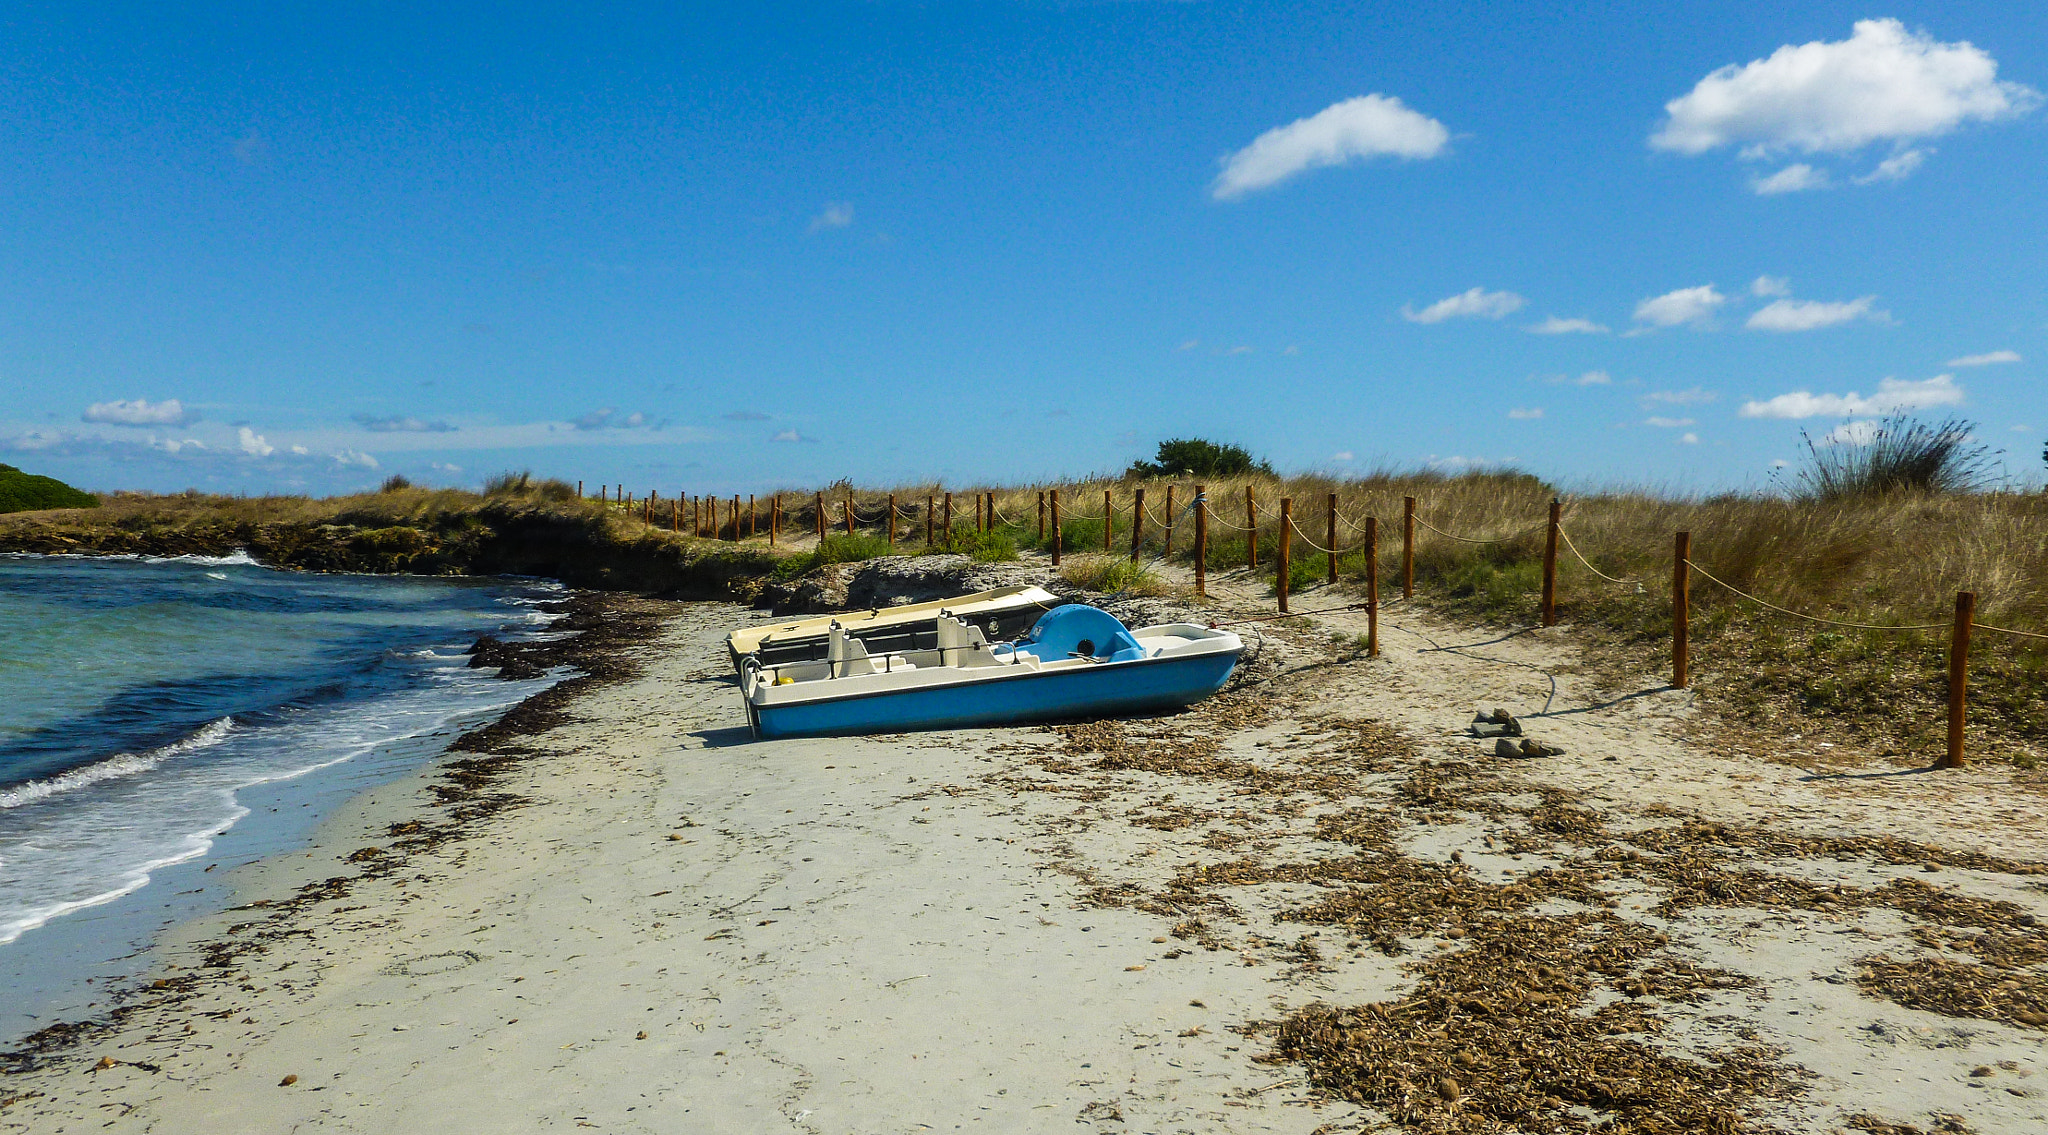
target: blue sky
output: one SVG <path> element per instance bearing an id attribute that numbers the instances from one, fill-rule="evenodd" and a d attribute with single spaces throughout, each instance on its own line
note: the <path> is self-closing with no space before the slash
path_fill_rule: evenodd
<path id="1" fill-rule="evenodd" d="M 1376 5 L 878 2 L 621 6 L 14 5 L 0 42 L 0 460 L 99 488 L 336 492 L 402 473 L 424 483 L 471 484 L 507 468 L 672 493 L 748 492 L 848 477 L 862 483 L 1015 481 L 1119 469 L 1169 435 L 1241 442 L 1289 470 L 1514 464 L 1571 486 L 1644 485 L 1687 491 L 1768 487 L 1773 462 L 1800 457 L 1800 430 L 1853 444 L 1864 422 L 1895 408 L 1972 419 L 2018 480 L 2040 482 L 2048 349 L 2048 8 L 2020 4 Z"/>

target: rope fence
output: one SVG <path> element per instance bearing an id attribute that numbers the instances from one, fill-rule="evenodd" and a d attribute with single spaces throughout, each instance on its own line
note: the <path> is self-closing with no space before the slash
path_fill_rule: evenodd
<path id="1" fill-rule="evenodd" d="M 1190 500 L 1176 507 L 1171 484 L 1158 511 L 1149 506 L 1141 487 L 1122 508 L 1105 492 L 1103 512 L 1078 512 L 1057 488 L 1039 491 L 1037 537 L 1049 547 L 1054 568 L 1059 566 L 1066 523 L 1104 523 L 1101 552 L 1111 553 L 1119 512 L 1129 518 L 1130 558 L 1137 564 L 1144 555 L 1147 522 L 1164 535 L 1154 561 L 1174 558 L 1174 535 L 1193 515 L 1194 594 L 1206 598 L 1210 526 L 1249 535 L 1244 567 L 1258 571 L 1262 532 L 1277 524 L 1278 532 L 1270 538 L 1278 612 L 1215 624 L 1223 626 L 1293 617 L 1288 605 L 1295 544 L 1328 557 L 1328 583 L 1339 583 L 1339 558 L 1361 552 L 1368 600 L 1301 613 L 1313 615 L 1364 609 L 1369 613 L 1368 654 L 1378 655 L 1377 616 L 1385 606 L 1413 597 L 1418 530 L 1468 546 L 1501 545 L 1548 528 L 1543 555 L 1542 626 L 1556 626 L 1557 551 L 1560 545 L 1591 575 L 1607 583 L 1642 590 L 1645 580 L 1611 575 L 1594 565 L 1562 524 L 1562 501 L 1552 501 L 1548 521 L 1505 536 L 1476 537 L 1445 530 L 1419 514 L 1415 497 L 1405 497 L 1399 529 L 1400 598 L 1379 601 L 1380 528 L 1394 529 L 1394 522 L 1369 514 L 1359 519 L 1344 514 L 1333 491 L 1319 511 L 1327 545 L 1304 533 L 1287 497 L 1280 498 L 1277 513 L 1261 507 L 1250 489 L 1220 510 L 1198 483 Z M 1689 687 L 1691 580 L 1694 574 L 1741 600 L 1779 615 L 1815 625 L 1886 634 L 1949 631 L 1948 744 L 1941 767 L 1965 764 L 1963 725 L 1967 709 L 1968 655 L 1973 630 L 2048 643 L 2048 634 L 1976 622 L 1974 592 L 1957 592 L 1952 622 L 1893 625 L 1835 619 L 1795 610 L 1734 586 L 1693 560 L 1688 532 L 1675 533 L 1672 564 L 1672 689 Z M 605 484 L 591 503 L 650 525 L 703 538 L 736 541 L 765 537 L 772 548 L 791 523 L 781 493 L 766 497 L 662 495 L 657 489 L 637 498 L 622 484 Z M 819 538 L 885 523 L 893 550 L 902 521 L 904 537 L 916 538 L 919 512 L 923 511 L 926 544 L 952 546 L 957 525 L 953 492 L 927 494 L 921 511 L 916 499 L 863 506 L 850 492 L 833 501 L 822 492 L 795 497 L 812 515 L 808 525 Z M 998 524 L 1029 531 L 1031 524 L 1004 513 L 994 492 L 978 492 L 972 505 L 976 530 L 990 531 Z M 1222 513 L 1241 508 L 1248 523 L 1241 526 Z M 1361 538 L 1348 546 L 1338 538 L 1340 526 Z"/>

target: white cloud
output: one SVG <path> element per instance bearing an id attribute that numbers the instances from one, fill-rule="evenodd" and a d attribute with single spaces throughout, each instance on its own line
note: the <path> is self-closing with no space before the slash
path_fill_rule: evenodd
<path id="1" fill-rule="evenodd" d="M 1309 117 L 1264 132 L 1249 145 L 1223 159 L 1223 168 L 1211 189 L 1215 200 L 1234 200 L 1250 192 L 1268 188 L 1306 171 L 1384 155 L 1409 159 L 1432 159 L 1443 152 L 1450 138 L 1445 125 L 1405 106 L 1399 98 L 1372 94 L 1341 101 Z"/>
<path id="2" fill-rule="evenodd" d="M 773 442 L 795 443 L 807 440 L 796 430 L 792 428 L 775 433 L 771 439 Z"/>
<path id="3" fill-rule="evenodd" d="M 1711 284 L 1696 287 L 1680 289 L 1641 301 L 1634 310 L 1633 319 L 1659 328 L 1706 321 L 1727 299 Z"/>
<path id="4" fill-rule="evenodd" d="M 1534 408 L 1526 408 L 1516 407 L 1508 410 L 1508 417 L 1512 420 L 1528 420 L 1541 419 L 1545 413 L 1540 407 Z"/>
<path id="5" fill-rule="evenodd" d="M 1696 424 L 1695 419 L 1653 416 L 1646 419 L 1644 424 L 1659 428 L 1683 428 Z"/>
<path id="6" fill-rule="evenodd" d="M 1820 416 L 1846 416 L 1879 415 L 1900 411 L 1959 404 L 1964 400 L 1964 390 L 1953 382 L 1953 376 L 1944 374 L 1925 380 L 1883 379 L 1875 393 L 1867 398 L 1855 392 L 1844 394 L 1815 394 L 1803 390 L 1777 396 L 1768 400 L 1745 402 L 1740 411 L 1741 416 L 1751 418 L 1799 419 Z"/>
<path id="7" fill-rule="evenodd" d="M 1752 178 L 1750 184 L 1753 191 L 1759 195 L 1769 196 L 1795 192 L 1832 188 L 1832 182 L 1826 173 L 1806 163 L 1794 163 L 1770 175 Z"/>
<path id="8" fill-rule="evenodd" d="M 604 407 L 586 414 L 572 422 L 575 429 L 585 431 L 611 429 L 632 429 L 642 427 L 648 423 L 644 414 L 637 412 L 621 415 L 613 407 Z"/>
<path id="9" fill-rule="evenodd" d="M 1332 455 L 1331 460 L 1338 462 L 1351 462 L 1355 460 L 1355 454 L 1351 451 L 1341 451 Z"/>
<path id="10" fill-rule="evenodd" d="M 2027 424 L 2016 424 L 2010 427 L 2010 432 L 2021 433 L 2031 432 L 2031 426 Z"/>
<path id="11" fill-rule="evenodd" d="M 1564 318 L 1550 316 L 1540 323 L 1526 328 L 1529 332 L 1537 334 L 1565 334 L 1576 333 L 1599 334 L 1606 333 L 1610 330 L 1605 326 L 1584 318 Z"/>
<path id="12" fill-rule="evenodd" d="M 416 432 L 427 433 L 454 432 L 457 427 L 439 419 L 429 421 L 407 416 L 356 414 L 352 419 L 365 430 L 378 433 L 401 432 Z"/>
<path id="13" fill-rule="evenodd" d="M 1952 367 L 1967 367 L 2022 362 L 2022 357 L 2016 352 L 2008 349 L 1973 355 L 1969 355 L 1950 360 L 1946 365 Z"/>
<path id="14" fill-rule="evenodd" d="M 845 202 L 834 202 L 827 204 L 824 210 L 810 220 L 807 232 L 813 234 L 830 229 L 844 228 L 852 224 L 854 217 L 853 205 Z"/>
<path id="15" fill-rule="evenodd" d="M 1968 121 L 1992 121 L 2025 113 L 2040 102 L 2039 93 L 2021 84 L 1997 80 L 1997 61 L 1969 42 L 1942 43 L 1891 18 L 1857 21 L 1848 40 L 1782 46 L 1767 58 L 1719 68 L 1700 80 L 1690 92 L 1666 104 L 1667 119 L 1650 141 L 1652 147 L 1695 156 L 1724 146 L 1740 146 L 1743 157 L 1760 158 L 1781 152 L 1848 154 L 1873 143 L 1904 144 L 1950 132 Z"/>
<path id="16" fill-rule="evenodd" d="M 1752 295 L 1758 297 L 1773 297 L 1790 296 L 1790 282 L 1788 278 L 1763 275 L 1751 283 L 1750 290 Z"/>
<path id="17" fill-rule="evenodd" d="M 1789 467 L 1791 463 L 1787 460 L 1782 458 L 1777 458 L 1770 461 L 1770 467 L 1774 469 L 1781 469 Z"/>
<path id="18" fill-rule="evenodd" d="M 266 439 L 246 426 L 238 428 L 237 440 L 240 448 L 245 454 L 256 457 L 267 457 L 275 452 L 275 447 L 268 443 Z"/>
<path id="19" fill-rule="evenodd" d="M 1876 437 L 1881 427 L 1877 421 L 1865 419 L 1846 422 L 1829 431 L 1818 439 L 1818 444 L 1825 446 L 1847 445 L 1863 446 L 1870 444 Z"/>
<path id="20" fill-rule="evenodd" d="M 1689 432 L 1682 435 L 1679 439 L 1680 443 L 1690 445 L 1699 443 L 1698 434 Z"/>
<path id="21" fill-rule="evenodd" d="M 1480 317 L 1498 320 L 1521 308 L 1527 302 L 1520 295 L 1506 291 L 1488 292 L 1478 286 L 1436 302 L 1419 311 L 1406 304 L 1401 310 L 1403 317 L 1411 322 L 1433 324 L 1452 318 L 1469 317 Z"/>
<path id="22" fill-rule="evenodd" d="M 197 420 L 198 416 L 187 412 L 176 398 L 154 403 L 141 398 L 132 401 L 120 400 L 92 404 L 83 413 L 81 420 L 92 423 L 139 427 L 160 426 L 184 426 Z"/>
<path id="23" fill-rule="evenodd" d="M 1200 345 L 1199 339 L 1190 339 L 1182 342 L 1177 348 L 1178 351 L 1183 352 L 1195 349 Z"/>
<path id="24" fill-rule="evenodd" d="M 374 469 L 379 467 L 379 463 L 373 455 L 359 451 L 346 449 L 331 455 L 337 466 L 344 469 L 351 468 Z"/>
<path id="25" fill-rule="evenodd" d="M 1655 404 L 1678 405 L 1698 405 L 1714 402 L 1719 395 L 1715 392 L 1696 386 L 1684 390 L 1672 391 L 1655 391 L 1643 396 L 1642 403 L 1646 409 Z"/>
<path id="26" fill-rule="evenodd" d="M 1895 154 L 1883 160 L 1869 173 L 1851 179 L 1856 185 L 1867 185 L 1887 181 L 1903 180 L 1918 168 L 1932 151 L 1928 149 L 1908 149 Z"/>
<path id="27" fill-rule="evenodd" d="M 1744 325 L 1750 329 L 1780 332 L 1795 332 L 1815 330 L 1863 319 L 1881 322 L 1888 321 L 1888 313 L 1873 309 L 1876 296 L 1865 296 L 1853 301 L 1837 302 L 1779 299 L 1753 313 Z"/>

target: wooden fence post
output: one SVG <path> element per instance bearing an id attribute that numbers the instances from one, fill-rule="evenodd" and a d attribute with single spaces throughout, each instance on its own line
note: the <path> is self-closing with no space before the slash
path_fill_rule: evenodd
<path id="1" fill-rule="evenodd" d="M 1327 583 L 1333 587 L 1338 581 L 1337 493 L 1328 493 L 1327 504 L 1327 534 L 1328 560 Z"/>
<path id="2" fill-rule="evenodd" d="M 1542 625 L 1548 628 L 1555 625 L 1556 562 L 1561 516 L 1561 502 L 1554 498 L 1549 507 L 1548 532 L 1544 558 L 1542 592 Z"/>
<path id="3" fill-rule="evenodd" d="M 711 539 L 718 539 L 721 528 L 721 523 L 719 519 L 719 507 L 720 501 L 716 498 L 712 498 L 710 518 L 711 522 Z"/>
<path id="4" fill-rule="evenodd" d="M 1413 556 L 1415 521 L 1415 498 L 1407 495 L 1404 499 L 1403 555 L 1402 578 L 1404 599 L 1413 597 Z"/>
<path id="5" fill-rule="evenodd" d="M 680 526 L 680 498 L 672 499 L 671 531 L 679 534 Z"/>
<path id="6" fill-rule="evenodd" d="M 778 492 L 771 499 L 771 506 L 769 520 L 769 543 L 771 547 L 776 546 L 781 515 L 780 497 Z"/>
<path id="7" fill-rule="evenodd" d="M 580 478 L 577 484 L 577 488 L 579 500 L 584 499 L 584 482 Z"/>
<path id="8" fill-rule="evenodd" d="M 978 534 L 986 532 L 987 528 L 984 518 L 984 510 L 986 503 L 986 494 L 977 491 L 975 506 L 975 520 L 976 530 Z"/>
<path id="9" fill-rule="evenodd" d="M 1377 657 L 1379 652 L 1377 637 L 1378 611 L 1378 544 L 1377 517 L 1368 516 L 1366 522 L 1365 543 L 1368 598 L 1367 608 L 1368 620 L 1368 634 L 1367 651 L 1369 657 Z"/>
<path id="10" fill-rule="evenodd" d="M 703 528 L 701 516 L 702 510 L 702 498 L 694 495 L 691 499 L 692 503 L 692 525 L 693 537 L 703 537 Z"/>
<path id="11" fill-rule="evenodd" d="M 1675 537 L 1674 554 L 1672 607 L 1673 629 L 1673 688 L 1687 688 L 1689 684 L 1688 665 L 1690 536 L 1689 532 L 1678 532 Z"/>
<path id="12" fill-rule="evenodd" d="M 1104 541 L 1103 552 L 1105 556 L 1110 555 L 1112 551 L 1113 529 L 1113 516 L 1112 493 L 1110 489 L 1104 489 Z"/>
<path id="13" fill-rule="evenodd" d="M 1280 534 L 1276 562 L 1276 589 L 1279 613 L 1288 613 L 1289 585 L 1290 580 L 1292 523 L 1291 518 L 1291 497 L 1282 497 L 1280 501 Z"/>
<path id="14" fill-rule="evenodd" d="M 1249 570 L 1255 571 L 1258 565 L 1257 550 L 1257 525 L 1254 489 L 1249 482 L 1245 490 L 1246 497 L 1248 544 L 1248 556 L 1247 565 Z"/>
<path id="15" fill-rule="evenodd" d="M 1134 491 L 1134 501 L 1131 543 L 1131 559 L 1134 564 L 1139 561 L 1144 515 L 1144 499 L 1145 491 L 1143 487 L 1136 487 Z"/>
<path id="16" fill-rule="evenodd" d="M 732 540 L 737 543 L 741 538 L 739 504 L 740 499 L 738 494 L 735 494 L 732 503 L 730 518 L 733 531 Z"/>
<path id="17" fill-rule="evenodd" d="M 1206 598 L 1207 514 L 1206 485 L 1196 483 L 1195 488 L 1195 589 L 1198 598 Z"/>
<path id="18" fill-rule="evenodd" d="M 826 519 L 825 508 L 821 491 L 815 493 L 814 499 L 816 536 L 821 543 L 826 537 Z"/>
<path id="19" fill-rule="evenodd" d="M 887 537 L 889 550 L 893 553 L 896 547 L 897 515 L 897 495 L 891 492 L 888 499 Z"/>
<path id="20" fill-rule="evenodd" d="M 1964 731 L 1967 703 L 1968 659 L 1976 598 L 1975 592 L 1958 592 L 1956 596 L 1949 662 L 1948 715 L 1947 748 L 1940 767 L 1962 768 L 1966 764 Z"/>
<path id="21" fill-rule="evenodd" d="M 1046 538 L 1046 494 L 1044 490 L 1039 490 L 1037 505 L 1037 540 L 1042 545 Z"/>
<path id="22" fill-rule="evenodd" d="M 855 535 L 855 514 L 853 497 L 850 488 L 844 502 L 844 518 L 846 534 L 850 536 Z"/>
<path id="23" fill-rule="evenodd" d="M 1050 511 L 1052 531 L 1052 564 L 1055 569 L 1061 565 L 1062 537 L 1058 489 L 1050 489 Z"/>
<path id="24" fill-rule="evenodd" d="M 747 534 L 750 539 L 756 535 L 756 496 L 750 493 L 748 497 L 747 524 Z"/>
<path id="25" fill-rule="evenodd" d="M 935 496 L 928 494 L 927 499 L 927 547 L 935 546 Z"/>
<path id="26" fill-rule="evenodd" d="M 1173 547 L 1173 534 L 1175 522 L 1174 505 L 1175 485 L 1169 484 L 1166 490 L 1164 528 L 1164 546 L 1163 557 L 1170 559 Z"/>
<path id="27" fill-rule="evenodd" d="M 944 511 L 943 515 L 944 529 L 947 534 L 946 546 L 950 549 L 954 543 L 953 527 L 954 523 L 953 508 L 953 494 L 949 491 L 944 494 Z"/>

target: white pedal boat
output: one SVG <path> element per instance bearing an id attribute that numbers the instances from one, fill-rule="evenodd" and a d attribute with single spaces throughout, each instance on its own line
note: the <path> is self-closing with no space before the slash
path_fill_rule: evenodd
<path id="1" fill-rule="evenodd" d="M 1223 687 L 1244 649 L 1237 634 L 1182 622 L 1131 629 L 1098 608 L 1075 604 L 1049 610 L 1019 642 L 990 644 L 979 627 L 948 616 L 936 619 L 936 646 L 874 655 L 842 626 L 827 627 L 827 656 L 821 660 L 772 665 L 748 658 L 742 664 L 741 687 L 752 731 L 761 738 L 866 734 L 1089 718 L 1176 708 L 1204 699 Z"/>

